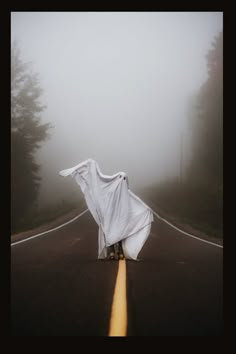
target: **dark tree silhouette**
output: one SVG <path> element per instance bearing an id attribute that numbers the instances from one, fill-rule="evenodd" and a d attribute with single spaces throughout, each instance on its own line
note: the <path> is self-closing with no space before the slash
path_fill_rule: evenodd
<path id="1" fill-rule="evenodd" d="M 207 80 L 202 86 L 196 99 L 196 104 L 195 108 L 196 112 L 194 116 L 195 120 L 194 125 L 193 158 L 189 170 L 192 179 L 195 175 L 200 181 L 206 181 L 217 188 L 222 188 L 223 178 L 223 34 L 221 31 L 217 38 L 214 39 L 213 45 L 206 56 L 209 76 Z"/>
<path id="2" fill-rule="evenodd" d="M 34 153 L 40 147 L 40 143 L 49 137 L 48 130 L 50 127 L 49 123 L 41 124 L 41 112 L 46 108 L 40 102 L 40 98 L 42 91 L 39 84 L 37 75 L 32 72 L 30 63 L 23 63 L 20 57 L 20 51 L 16 42 L 13 42 L 11 50 L 11 222 L 13 230 L 19 225 L 29 209 L 33 204 L 37 197 L 38 188 L 40 183 L 39 170 L 39 166 L 35 161 Z"/>

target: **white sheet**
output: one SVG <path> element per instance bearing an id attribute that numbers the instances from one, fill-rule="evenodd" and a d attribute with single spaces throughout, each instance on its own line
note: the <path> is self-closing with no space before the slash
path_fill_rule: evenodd
<path id="1" fill-rule="evenodd" d="M 150 233 L 153 216 L 152 210 L 138 197 L 133 193 L 129 189 L 127 176 L 123 171 L 110 176 L 102 174 L 96 161 L 89 159 L 71 168 L 59 172 L 60 175 L 65 177 L 71 175 L 79 185 L 84 195 L 88 208 L 90 211 L 99 227 L 98 238 L 98 258 L 105 258 L 107 255 L 107 247 L 121 240 L 125 257 L 136 260 L 140 252 Z"/>

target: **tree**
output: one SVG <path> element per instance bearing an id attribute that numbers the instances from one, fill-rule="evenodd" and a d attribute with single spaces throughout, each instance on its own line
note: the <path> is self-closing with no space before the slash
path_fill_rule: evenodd
<path id="1" fill-rule="evenodd" d="M 38 188 L 40 184 L 39 170 L 40 166 L 35 161 L 34 153 L 40 147 L 40 143 L 49 137 L 48 131 L 50 127 L 50 123 L 42 124 L 40 114 L 46 107 L 41 104 L 39 99 L 42 93 L 39 83 L 38 76 L 32 72 L 30 63 L 23 63 L 20 57 L 20 51 L 16 42 L 14 42 L 11 49 L 11 214 L 12 228 L 15 229 L 20 223 L 22 219 L 33 204 L 37 197 L 38 192 Z"/>
<path id="2" fill-rule="evenodd" d="M 190 167 L 191 177 L 196 176 L 199 180 L 206 181 L 216 188 L 222 188 L 223 178 L 223 34 L 221 31 L 213 42 L 212 47 L 209 51 L 206 57 L 209 76 L 207 80 L 202 86 L 196 98 L 193 126 L 194 131 L 193 152 L 193 158 Z"/>

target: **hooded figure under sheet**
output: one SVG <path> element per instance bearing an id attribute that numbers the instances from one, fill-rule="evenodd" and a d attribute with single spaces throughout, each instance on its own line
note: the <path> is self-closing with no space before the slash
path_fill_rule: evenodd
<path id="1" fill-rule="evenodd" d="M 71 175 L 79 185 L 84 195 L 88 208 L 90 211 L 99 227 L 98 240 L 98 258 L 106 258 L 107 254 L 107 247 L 108 247 L 122 240 L 122 245 L 125 257 L 129 259 L 137 259 L 138 255 L 147 239 L 150 233 L 151 225 L 153 221 L 153 215 L 152 211 L 142 200 L 129 190 L 127 176 L 123 171 L 110 176 L 102 174 L 96 161 L 89 159 L 72 168 L 60 171 L 60 175 L 65 177 Z"/>

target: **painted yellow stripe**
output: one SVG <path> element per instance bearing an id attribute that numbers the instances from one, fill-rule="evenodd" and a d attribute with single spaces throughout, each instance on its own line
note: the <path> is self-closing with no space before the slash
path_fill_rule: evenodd
<path id="1" fill-rule="evenodd" d="M 118 272 L 116 282 L 112 306 L 110 324 L 109 332 L 108 336 L 127 336 L 127 308 L 126 285 L 126 260 L 119 260 Z"/>

